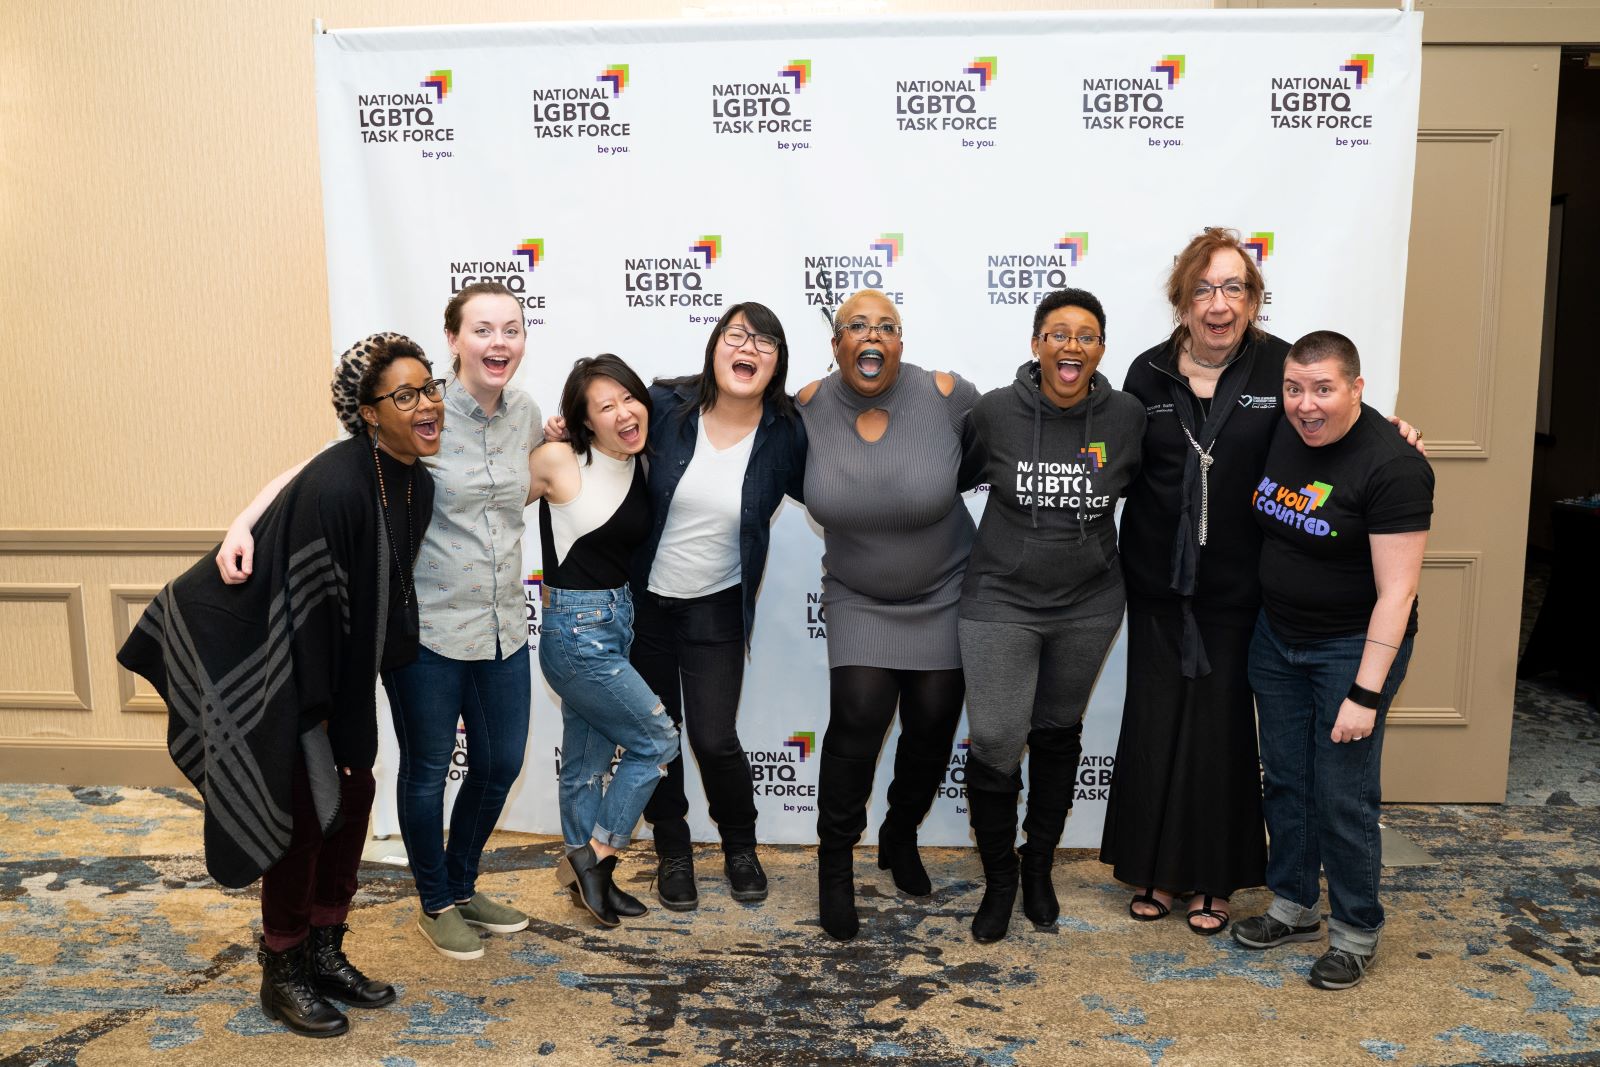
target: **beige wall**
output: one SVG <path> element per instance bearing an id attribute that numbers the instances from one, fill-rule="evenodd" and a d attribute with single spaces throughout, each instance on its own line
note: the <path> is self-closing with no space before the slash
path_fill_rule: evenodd
<path id="1" fill-rule="evenodd" d="M 165 719 L 117 669 L 111 655 L 148 594 L 201 553 L 258 485 L 323 442 L 331 430 L 325 382 L 330 361 L 310 39 L 314 14 L 332 28 L 456 22 L 777 14 L 802 11 L 845 13 L 1107 7 L 1208 7 L 1206 0 L 1085 4 L 887 0 L 806 4 L 760 0 L 609 0 L 549 3 L 325 0 L 298 4 L 276 0 L 125 0 L 119 3 L 8 0 L 0 25 L 0 52 L 9 85 L 0 100 L 0 350 L 5 366 L 7 469 L 0 481 L 0 779 L 134 781 L 172 779 L 161 745 Z M 1596 2 L 1511 15 L 1501 6 L 1462 1 L 1419 5 L 1430 13 L 1429 39 L 1575 39 L 1573 25 L 1595 26 Z M 1280 6 L 1253 0 L 1222 0 L 1216 6 Z"/>

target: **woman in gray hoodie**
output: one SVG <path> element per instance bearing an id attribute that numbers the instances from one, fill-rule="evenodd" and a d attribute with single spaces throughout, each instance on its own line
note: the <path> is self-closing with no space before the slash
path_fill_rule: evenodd
<path id="1" fill-rule="evenodd" d="M 972 412 L 974 427 L 987 455 L 982 479 L 991 487 L 962 589 L 959 628 L 971 739 L 967 765 L 968 812 L 985 872 L 986 890 L 971 927 L 974 939 L 985 944 L 1005 937 L 1019 884 L 1016 814 L 1024 747 L 1032 753 L 1020 870 L 1025 915 L 1039 927 L 1052 927 L 1060 913 L 1050 870 L 1071 804 L 1081 749 L 1082 719 L 1090 691 L 1122 619 L 1125 598 L 1117 551 L 1115 507 L 1138 471 L 1145 420 L 1143 404 L 1115 388 L 1096 370 L 1104 351 L 1104 311 L 1096 296 L 1080 289 L 1049 293 L 1034 312 L 1031 359 L 1019 367 L 1014 383 L 984 394 Z"/>

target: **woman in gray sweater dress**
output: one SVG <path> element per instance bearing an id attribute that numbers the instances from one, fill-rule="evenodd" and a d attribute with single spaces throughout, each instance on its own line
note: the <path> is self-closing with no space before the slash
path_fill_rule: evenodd
<path id="1" fill-rule="evenodd" d="M 971 745 L 967 766 L 968 811 L 985 872 L 986 892 L 972 923 L 972 937 L 985 944 L 1005 937 L 1018 888 L 1017 809 L 1024 746 L 1031 755 L 1020 869 L 1024 911 L 1037 927 L 1053 927 L 1060 913 L 1052 882 L 1052 861 L 1073 801 L 1086 703 L 1122 618 L 1125 596 L 1118 560 L 1115 506 L 1140 468 L 1145 415 L 1141 401 L 1113 388 L 1097 368 L 1104 351 L 1104 312 L 1099 300 L 1085 290 L 1067 289 L 1049 294 L 1035 310 L 1031 342 L 1033 358 L 1019 366 L 1014 383 L 984 394 L 971 414 L 987 458 L 983 476 L 991 488 L 962 592 L 959 631 L 967 677 Z"/>
<path id="2" fill-rule="evenodd" d="M 966 380 L 901 363 L 902 337 L 898 311 L 883 293 L 864 289 L 846 300 L 836 315 L 832 344 L 838 371 L 798 394 L 810 446 L 804 488 L 808 510 L 825 529 L 823 592 L 830 668 L 830 721 L 823 742 L 818 786 L 819 908 L 824 931 L 844 941 L 858 933 L 851 854 L 866 824 L 866 808 L 885 732 L 899 706 L 902 726 L 887 814 L 879 833 L 879 868 L 891 869 L 897 887 L 912 895 L 926 895 L 932 888 L 917 852 L 916 833 L 944 777 L 964 695 L 956 612 L 975 526 L 959 494 L 975 483 L 980 461 L 968 417 L 978 391 Z"/>

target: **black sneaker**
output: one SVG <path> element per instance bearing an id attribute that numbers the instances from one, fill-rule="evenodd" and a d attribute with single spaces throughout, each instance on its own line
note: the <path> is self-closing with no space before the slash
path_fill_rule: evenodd
<path id="1" fill-rule="evenodd" d="M 688 911 L 697 909 L 698 899 L 692 854 L 679 854 L 658 857 L 655 891 L 658 899 L 663 906 L 672 911 Z"/>
<path id="2" fill-rule="evenodd" d="M 1233 923 L 1232 936 L 1237 943 L 1252 949 L 1268 949 L 1292 942 L 1308 942 L 1318 940 L 1321 936 L 1321 921 L 1305 926 L 1291 926 L 1279 921 L 1268 913 L 1239 920 Z"/>
<path id="3" fill-rule="evenodd" d="M 1373 954 L 1360 954 L 1337 948 L 1331 948 L 1311 966 L 1308 982 L 1314 987 L 1331 990 L 1347 989 L 1359 983 L 1373 960 Z"/>
<path id="4" fill-rule="evenodd" d="M 730 884 L 732 899 L 742 902 L 760 902 L 768 897 L 768 879 L 753 849 L 729 854 L 725 858 L 725 871 Z"/>

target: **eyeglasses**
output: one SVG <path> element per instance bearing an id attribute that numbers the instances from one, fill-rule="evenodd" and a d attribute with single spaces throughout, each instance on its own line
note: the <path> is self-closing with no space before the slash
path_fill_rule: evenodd
<path id="1" fill-rule="evenodd" d="M 1242 300 L 1250 293 L 1249 287 L 1242 282 L 1231 280 L 1216 286 L 1203 282 L 1196 285 L 1192 293 L 1193 302 L 1200 303 L 1208 302 L 1212 297 L 1214 293 L 1220 290 L 1228 301 L 1235 302 Z"/>
<path id="2" fill-rule="evenodd" d="M 1090 334 L 1074 335 L 1061 331 L 1037 334 L 1035 339 L 1048 340 L 1058 346 L 1064 346 L 1070 341 L 1076 341 L 1081 348 L 1086 349 L 1102 344 L 1104 340 L 1103 336 Z"/>
<path id="3" fill-rule="evenodd" d="M 430 401 L 439 401 L 444 394 L 445 380 L 436 378 L 429 381 L 420 388 L 407 386 L 373 398 L 370 402 L 373 406 L 385 399 L 391 399 L 398 410 L 403 411 L 411 410 L 417 405 L 419 396 L 425 395 Z"/>
<path id="4" fill-rule="evenodd" d="M 758 352 L 765 354 L 774 354 L 778 349 L 778 343 L 776 339 L 768 335 L 753 332 L 738 326 L 730 326 L 723 330 L 721 336 L 724 343 L 735 349 L 745 344 L 747 340 L 751 341 Z"/>
<path id="5" fill-rule="evenodd" d="M 868 336 L 869 332 L 875 330 L 882 336 L 888 338 L 896 338 L 902 336 L 903 328 L 900 324 L 892 323 L 873 324 L 862 321 L 854 321 L 839 326 L 840 332 L 847 333 L 853 338 L 860 339 Z"/>

